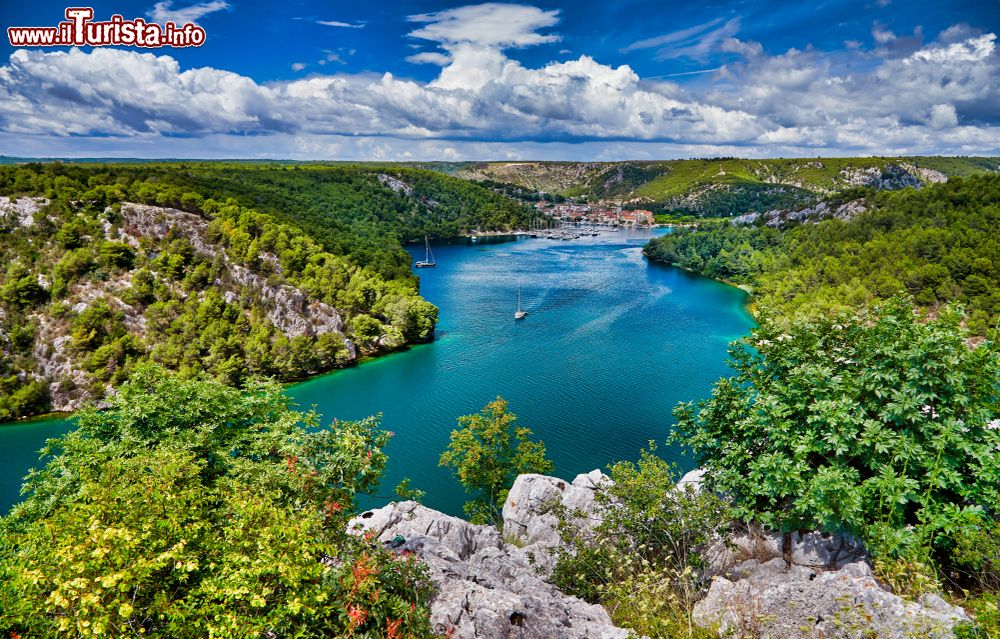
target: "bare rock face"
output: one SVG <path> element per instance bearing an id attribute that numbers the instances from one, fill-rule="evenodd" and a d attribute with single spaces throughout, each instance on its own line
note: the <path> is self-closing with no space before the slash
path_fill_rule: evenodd
<path id="1" fill-rule="evenodd" d="M 7 223 L 22 227 L 30 227 L 34 225 L 35 221 L 35 217 L 43 206 L 48 204 L 49 200 L 45 198 L 39 198 L 27 197 L 16 199 L 12 199 L 3 195 L 0 199 L 0 221 L 6 221 Z"/>
<path id="2" fill-rule="evenodd" d="M 529 552 L 512 544 L 505 544 L 499 531 L 489 526 L 477 526 L 411 502 L 401 502 L 364 513 L 350 522 L 351 529 L 357 532 L 372 530 L 383 543 L 402 535 L 408 549 L 413 549 L 428 566 L 437 591 L 431 603 L 431 621 L 434 632 L 459 639 L 626 639 L 628 632 L 614 626 L 604 609 L 563 593 L 540 576 Z"/>
<path id="3" fill-rule="evenodd" d="M 897 164 L 887 164 L 882 167 L 871 167 L 844 169 L 840 171 L 840 177 L 847 184 L 851 186 L 860 186 L 874 188 L 881 190 L 893 190 L 911 187 L 919 188 L 921 184 L 920 179 L 908 170 L 909 166 Z"/>
<path id="4" fill-rule="evenodd" d="M 258 300 L 265 302 L 267 310 L 267 317 L 275 327 L 290 337 L 305 335 L 315 336 L 325 333 L 343 333 L 343 321 L 338 311 L 331 306 L 320 301 L 308 298 L 301 290 L 285 284 L 277 285 L 269 284 L 265 278 L 242 266 L 228 264 L 228 275 L 235 283 L 252 291 Z M 215 283 L 224 287 L 227 283 L 220 280 Z"/>
<path id="5" fill-rule="evenodd" d="M 814 205 L 794 210 L 775 209 L 760 213 L 749 213 L 731 218 L 731 222 L 736 225 L 747 225 L 762 219 L 765 225 L 772 227 L 779 228 L 791 223 L 814 223 L 827 219 L 835 219 L 847 221 L 868 210 L 864 200 L 857 199 L 832 207 L 828 202 L 820 202 Z"/>
<path id="6" fill-rule="evenodd" d="M 38 365 L 34 373 L 37 378 L 49 381 L 49 393 L 52 410 L 69 412 L 80 409 L 91 398 L 85 390 L 87 378 L 86 373 L 75 367 L 69 353 L 71 337 L 66 334 L 67 327 L 41 314 L 34 316 L 38 320 L 39 334 L 33 346 L 32 354 Z"/>
<path id="7" fill-rule="evenodd" d="M 611 480 L 597 469 L 589 473 L 578 475 L 572 483 L 553 477 L 535 474 L 520 475 L 515 481 L 509 492 L 502 511 L 504 539 L 532 552 L 541 566 L 549 573 L 554 566 L 555 556 L 551 551 L 562 545 L 558 529 L 560 511 L 575 519 L 584 532 L 599 523 L 595 493 L 597 487 Z"/>
<path id="8" fill-rule="evenodd" d="M 266 305 L 268 318 L 275 327 L 289 337 L 334 333 L 343 334 L 344 327 L 341 315 L 335 308 L 319 300 L 311 299 L 300 290 L 286 284 L 275 285 L 268 282 L 267 278 L 231 261 L 222 250 L 206 241 L 207 221 L 201 216 L 170 208 L 163 208 L 125 202 L 121 209 L 123 224 L 122 240 L 138 247 L 138 238 L 147 236 L 161 238 L 172 232 L 187 239 L 196 251 L 210 258 L 221 255 L 226 265 L 226 277 L 216 280 L 215 284 L 225 290 L 226 301 L 231 303 L 239 299 L 236 290 L 245 289 Z M 266 252 L 260 258 L 273 264 L 275 271 L 281 273 L 277 257 Z M 356 351 L 345 340 L 345 347 L 354 359 Z"/>
<path id="9" fill-rule="evenodd" d="M 705 598 L 695 605 L 693 616 L 696 623 L 706 627 L 718 627 L 721 636 L 757 636 L 769 639 L 814 639 L 829 638 L 852 639 L 908 639 L 912 637 L 925 637 L 929 639 L 947 639 L 954 636 L 953 629 L 956 624 L 968 620 L 964 612 L 933 595 L 926 595 L 918 602 L 907 601 L 881 588 L 865 562 L 849 563 L 837 570 L 827 571 L 774 558 L 764 562 L 754 559 L 743 562 L 734 567 L 727 577 L 716 576 Z"/>
<path id="10" fill-rule="evenodd" d="M 681 477 L 676 486 L 681 490 L 686 490 L 685 486 L 690 486 L 693 491 L 697 493 L 701 492 L 701 487 L 704 480 L 706 470 L 698 468 L 688 472 Z"/>
<path id="11" fill-rule="evenodd" d="M 727 539 L 721 539 L 702 552 L 707 562 L 707 573 L 714 575 L 726 574 L 733 566 L 750 559 L 763 563 L 778 558 L 790 560 L 793 565 L 826 570 L 838 570 L 849 564 L 869 561 L 868 555 L 860 540 L 850 535 L 815 532 L 794 532 L 789 535 L 789 553 L 786 558 L 783 533 L 754 528 L 750 530 L 730 535 Z"/>
<path id="12" fill-rule="evenodd" d="M 970 621 L 963 610 L 934 595 L 925 595 L 917 602 L 907 601 L 884 589 L 872 575 L 869 556 L 860 539 L 851 535 L 816 532 L 792 532 L 787 538 L 780 532 L 752 528 L 719 540 L 702 551 L 706 564 L 705 576 L 712 578 L 708 594 L 694 606 L 693 619 L 700 626 L 717 629 L 721 636 L 751 636 L 763 639 L 908 639 L 915 637 L 930 639 L 952 639 L 955 624 Z M 696 480 L 700 483 L 704 472 L 692 471 L 680 482 Z"/>
<path id="13" fill-rule="evenodd" d="M 379 182 L 387 186 L 397 192 L 402 192 L 408 196 L 413 190 L 409 184 L 393 176 L 385 174 L 378 174 L 377 178 Z"/>

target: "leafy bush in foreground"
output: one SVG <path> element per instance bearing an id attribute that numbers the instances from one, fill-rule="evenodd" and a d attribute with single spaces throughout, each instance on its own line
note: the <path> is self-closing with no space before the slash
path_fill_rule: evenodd
<path id="1" fill-rule="evenodd" d="M 698 574 L 703 562 L 699 551 L 728 527 L 731 517 L 728 507 L 716 495 L 691 488 L 675 489 L 677 476 L 672 466 L 649 451 L 644 450 L 638 463 L 620 462 L 610 468 L 612 482 L 598 487 L 596 497 L 602 520 L 593 531 L 581 527 L 579 519 L 568 513 L 562 519 L 563 539 L 568 548 L 560 551 L 552 580 L 566 592 L 605 606 L 616 624 L 633 630 L 640 635 L 657 638 L 711 637 L 716 635 L 694 626 L 691 619 L 692 605 L 703 593 L 706 583 Z"/>
<path id="2" fill-rule="evenodd" d="M 732 496 L 739 515 L 779 529 L 847 530 L 861 535 L 872 550 L 881 557 L 903 557 L 927 564 L 935 561 L 948 572 L 981 580 L 1000 569 L 994 558 L 983 555 L 983 531 L 995 528 L 1000 506 L 1000 433 L 997 427 L 1000 360 L 997 342 L 989 340 L 970 349 L 960 312 L 950 308 L 928 322 L 919 321 L 906 298 L 896 298 L 874 309 L 791 323 L 765 321 L 753 334 L 729 350 L 737 376 L 719 381 L 708 401 L 678 405 L 676 437 L 691 447 L 708 473 L 709 487 Z"/>
<path id="3" fill-rule="evenodd" d="M 106 412 L 83 412 L 78 429 L 49 443 L 47 452 L 55 455 L 44 469 L 28 476 L 29 497 L 0 522 L 0 631 L 4 636 L 291 637 L 410 637 L 427 636 L 429 583 L 425 567 L 412 558 L 393 555 L 366 538 L 353 537 L 344 531 L 357 493 L 373 490 L 387 461 L 382 449 L 388 438 L 375 419 L 334 423 L 327 429 L 315 430 L 316 416 L 293 411 L 276 383 L 254 383 L 241 390 L 204 380 L 179 379 L 156 367 L 140 366 Z"/>

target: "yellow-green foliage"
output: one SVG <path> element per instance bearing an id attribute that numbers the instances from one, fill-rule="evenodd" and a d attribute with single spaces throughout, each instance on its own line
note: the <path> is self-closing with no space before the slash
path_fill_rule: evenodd
<path id="1" fill-rule="evenodd" d="M 337 423 L 319 430 L 315 415 L 294 412 L 276 383 L 254 383 L 239 391 L 207 380 L 181 380 L 158 368 L 142 366 L 121 390 L 109 411 L 83 413 L 77 430 L 49 444 L 52 456 L 44 469 L 28 478 L 31 495 L 0 522 L 0 635 L 15 637 L 161 637 L 165 638 L 242 637 L 423 637 L 429 635 L 427 599 L 430 593 L 426 568 L 410 557 L 398 557 L 371 540 L 346 533 L 356 494 L 370 492 L 378 482 L 387 459 L 382 450 L 389 436 L 374 419 Z"/>

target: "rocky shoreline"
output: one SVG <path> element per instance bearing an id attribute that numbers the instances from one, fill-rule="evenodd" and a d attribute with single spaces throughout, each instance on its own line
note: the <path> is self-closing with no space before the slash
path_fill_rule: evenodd
<path id="1" fill-rule="evenodd" d="M 544 475 L 520 475 L 514 483 L 503 507 L 503 529 L 472 524 L 412 502 L 393 502 L 357 516 L 349 525 L 358 535 L 369 530 L 377 540 L 416 553 L 428 566 L 437 591 L 431 603 L 431 622 L 435 633 L 458 639 L 625 639 L 631 632 L 615 626 L 606 610 L 560 591 L 550 580 L 560 542 L 557 511 L 576 513 L 584 531 L 601 520 L 595 490 L 610 479 L 597 470 L 577 476 L 572 482 Z M 929 593 L 914 601 L 905 600 L 884 588 L 873 576 L 869 559 L 859 541 L 847 536 L 814 532 L 790 534 L 789 544 L 780 532 L 744 529 L 705 548 L 706 576 L 711 582 L 706 595 L 694 606 L 694 623 L 725 636 L 756 636 L 774 639 L 821 638 L 952 639 L 956 625 L 970 620 L 964 611 Z M 680 490 L 699 489 L 701 474 L 692 471 L 677 484 Z"/>

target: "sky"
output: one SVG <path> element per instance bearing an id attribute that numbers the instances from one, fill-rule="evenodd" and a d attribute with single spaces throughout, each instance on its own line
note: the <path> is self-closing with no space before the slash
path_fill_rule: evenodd
<path id="1" fill-rule="evenodd" d="M 727 156 L 780 157 L 891 155 L 1000 155 L 1000 0 L 849 0 L 834 2 L 607 0 L 600 2 L 465 3 L 418 0 L 381 2 L 294 0 L 279 3 L 239 0 L 90 2 L 98 21 L 115 14 L 157 22 L 196 22 L 208 35 L 203 47 L 146 49 L 135 47 L 13 47 L 4 36 L 0 56 L 0 155 L 27 157 L 274 158 L 325 160 L 616 160 Z M 56 26 L 67 5 L 37 0 L 4 6 L 2 26 Z"/>

